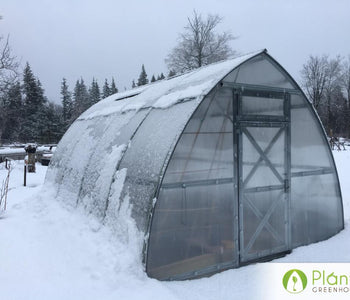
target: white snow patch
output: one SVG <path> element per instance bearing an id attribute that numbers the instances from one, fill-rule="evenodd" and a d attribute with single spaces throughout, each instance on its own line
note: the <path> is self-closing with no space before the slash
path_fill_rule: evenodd
<path id="1" fill-rule="evenodd" d="M 23 187 L 23 162 L 16 162 L 11 176 L 7 211 L 0 219 L 0 299 L 10 300 L 34 299 L 38 300 L 73 299 L 179 299 L 264 299 L 263 289 L 260 285 L 264 264 L 260 263 L 226 271 L 210 277 L 196 280 L 173 282 L 161 282 L 147 277 L 142 269 L 141 258 L 141 250 L 142 244 L 135 225 L 130 217 L 131 209 L 127 195 L 122 202 L 118 201 L 125 178 L 125 168 L 117 173 L 113 184 L 108 215 L 106 219 L 107 224 L 115 217 L 120 220 L 119 227 L 102 226 L 82 209 L 76 210 L 55 200 L 52 187 L 43 183 L 47 167 L 37 165 L 37 172 L 28 176 L 27 180 L 31 187 Z M 334 152 L 341 184 L 344 204 L 345 229 L 337 235 L 328 240 L 296 249 L 289 255 L 273 262 L 350 262 L 350 184 L 350 151 Z M 5 168 L 0 163 L 0 183 L 6 174 Z"/>

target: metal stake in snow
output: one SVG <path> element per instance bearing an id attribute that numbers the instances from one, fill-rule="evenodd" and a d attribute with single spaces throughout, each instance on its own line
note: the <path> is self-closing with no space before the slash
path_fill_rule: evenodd
<path id="1" fill-rule="evenodd" d="M 9 181 L 11 170 L 11 160 L 9 160 L 9 162 L 6 167 L 7 170 L 8 168 L 8 172 L 7 176 L 3 182 L 1 187 L 0 196 L 0 211 L 3 204 L 3 210 L 6 210 L 7 200 L 8 189 Z"/>
<path id="2" fill-rule="evenodd" d="M 26 181 L 27 167 L 26 163 L 25 162 L 24 169 L 24 186 L 26 186 Z"/>

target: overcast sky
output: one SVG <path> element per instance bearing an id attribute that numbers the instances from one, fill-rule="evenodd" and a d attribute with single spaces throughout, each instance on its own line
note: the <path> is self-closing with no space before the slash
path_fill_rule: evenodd
<path id="1" fill-rule="evenodd" d="M 202 15 L 218 14 L 224 18 L 219 30 L 231 32 L 238 38 L 231 43 L 233 49 L 241 53 L 267 48 L 269 53 L 283 65 L 298 82 L 299 72 L 310 54 L 317 55 L 325 54 L 346 56 L 350 54 L 350 0 L 179 0 L 166 1 L 156 0 L 139 1 L 133 0 L 98 0 L 93 1 L 73 0 L 50 1 L 46 0 L 1 0 L 0 14 L 3 18 L 0 22 L 0 34 L 5 35 L 10 34 L 10 42 L 14 52 L 21 61 L 22 67 L 29 62 L 35 75 L 40 78 L 49 100 L 60 102 L 60 85 L 63 77 L 67 78 L 71 90 L 81 76 L 88 85 L 94 76 L 102 87 L 104 79 L 114 77 L 119 90 L 129 89 L 133 79 L 137 80 L 143 63 L 149 78 L 162 72 L 169 73 L 163 59 L 176 44 L 177 38 L 195 8 Z"/>

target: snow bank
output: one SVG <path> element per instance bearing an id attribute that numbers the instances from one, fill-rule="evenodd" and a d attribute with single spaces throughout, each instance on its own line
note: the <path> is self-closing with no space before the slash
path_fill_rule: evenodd
<path id="1" fill-rule="evenodd" d="M 37 173 L 28 175 L 28 187 L 23 187 L 23 162 L 16 162 L 11 176 L 7 213 L 0 218 L 0 238 L 1 242 L 0 253 L 0 298 L 15 300 L 34 299 L 38 300 L 85 299 L 167 299 L 171 300 L 196 299 L 264 299 L 264 289 L 261 285 L 262 272 L 266 270 L 263 263 L 226 271 L 208 278 L 187 281 L 171 282 L 161 282 L 147 277 L 142 268 L 139 245 L 131 239 L 120 238 L 127 231 L 131 237 L 135 235 L 135 225 L 123 221 L 127 225 L 114 231 L 109 226 L 105 226 L 82 209 L 75 210 L 63 203 L 55 201 L 55 194 L 50 186 L 43 186 L 46 168 L 38 164 Z M 350 189 L 349 183 L 350 151 L 334 152 L 342 187 L 345 217 L 345 230 L 328 240 L 296 249 L 289 255 L 273 262 L 350 262 Z M 128 218 L 131 209 L 126 200 L 121 206 L 119 218 Z M 117 196 L 120 190 L 118 186 L 124 179 L 123 169 L 121 170 L 113 188 Z M 0 164 L 0 182 L 6 173 L 3 164 Z M 336 248 L 338 255 L 333 255 Z"/>

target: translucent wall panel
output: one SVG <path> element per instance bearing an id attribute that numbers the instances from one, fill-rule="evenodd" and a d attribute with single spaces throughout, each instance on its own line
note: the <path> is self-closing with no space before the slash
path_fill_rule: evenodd
<path id="1" fill-rule="evenodd" d="M 127 168 L 127 174 L 123 190 L 123 194 L 128 196 L 132 205 L 132 216 L 135 220 L 138 227 L 141 231 L 146 232 L 148 223 L 148 219 L 156 189 L 158 185 L 163 168 L 178 138 L 194 110 L 198 105 L 199 99 L 172 106 L 166 109 L 152 109 L 137 130 L 131 140 L 127 150 L 120 164 L 119 169 Z"/>
<path id="2" fill-rule="evenodd" d="M 291 154 L 292 162 L 291 203 L 292 237 L 293 247 L 318 241 L 325 239 L 333 235 L 343 228 L 343 222 L 342 207 L 339 187 L 331 152 L 321 127 L 318 122 L 315 116 L 306 105 L 306 101 L 299 96 L 293 95 L 291 104 L 292 108 L 291 113 L 291 141 L 292 145 Z"/>
<path id="3" fill-rule="evenodd" d="M 221 89 L 215 93 L 211 93 L 201 104 L 189 122 L 175 149 L 164 177 L 154 213 L 150 235 L 147 270 L 149 275 L 162 279 L 206 269 L 222 267 L 236 260 L 233 233 L 233 172 L 232 91 L 228 89 Z"/>
<path id="4" fill-rule="evenodd" d="M 280 100 L 282 99 L 267 98 L 247 96 L 245 96 L 243 101 L 242 102 L 242 114 L 249 115 L 265 115 L 280 116 L 284 114 L 283 105 L 283 101 Z"/>
<path id="5" fill-rule="evenodd" d="M 277 69 L 275 64 L 269 58 L 264 55 L 260 55 L 250 60 L 243 64 L 228 75 L 224 79 L 224 81 L 235 83 L 249 84 L 254 85 L 267 86 L 277 88 L 284 88 L 295 89 L 294 85 L 286 75 L 281 72 Z"/>
<path id="6" fill-rule="evenodd" d="M 138 112 L 133 111 L 117 116 L 108 116 L 111 120 L 109 125 L 101 135 L 101 139 L 96 146 L 92 154 L 84 171 L 84 176 L 80 188 L 78 201 L 84 205 L 87 211 L 100 218 L 104 218 L 109 207 L 109 201 L 117 201 L 120 199 L 110 199 L 109 195 L 112 183 L 115 179 L 114 176 L 121 158 L 127 148 L 129 141 L 136 130 L 147 114 L 148 110 L 142 110 Z M 118 203 L 114 206 L 119 207 Z"/>
<path id="7" fill-rule="evenodd" d="M 66 142 L 65 144 L 63 140 L 54 156 L 60 165 L 59 170 L 59 174 L 56 174 L 55 180 L 58 184 L 58 196 L 66 202 L 74 206 L 78 204 L 78 195 L 83 179 L 85 168 L 89 161 L 90 157 L 94 151 L 95 147 L 104 131 L 105 131 L 111 121 L 105 118 L 98 122 L 91 120 L 77 121 L 72 129 L 68 132 Z M 57 168 L 54 165 L 49 168 Z M 69 144 L 74 143 L 74 146 Z"/>
<path id="8" fill-rule="evenodd" d="M 287 168 L 285 151 L 287 142 L 286 138 L 288 131 L 281 123 L 278 127 L 249 127 L 249 125 L 241 125 L 241 154 L 240 197 L 240 255 L 241 261 L 247 261 L 256 259 L 260 257 L 282 252 L 288 250 L 287 221 L 287 202 L 288 196 L 286 192 L 284 183 L 287 175 Z"/>

